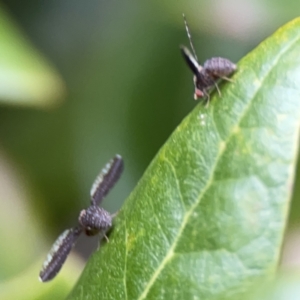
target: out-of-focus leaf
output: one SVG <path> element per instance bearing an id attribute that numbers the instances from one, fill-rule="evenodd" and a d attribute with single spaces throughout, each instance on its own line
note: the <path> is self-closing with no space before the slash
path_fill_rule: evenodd
<path id="1" fill-rule="evenodd" d="M 280 29 L 241 61 L 233 83 L 222 83 L 222 98 L 214 94 L 209 109 L 199 104 L 174 132 L 155 158 L 117 217 L 115 227 L 110 237 L 110 242 L 91 258 L 69 299 L 242 299 L 257 281 L 273 276 L 278 263 L 294 177 L 298 142 L 300 111 L 300 19 L 296 19 Z"/>
<path id="2" fill-rule="evenodd" d="M 0 208 L 0 217 L 2 225 L 0 228 L 0 238 L 2 246 L 0 249 L 0 280 L 2 281 L 14 276 L 31 264 L 36 255 L 40 254 L 43 247 L 42 229 L 41 224 L 38 224 L 37 217 L 29 205 L 29 200 L 32 195 L 29 191 L 26 180 L 20 175 L 20 171 L 4 152 L 0 148 Z"/>
<path id="3" fill-rule="evenodd" d="M 2 151 L 0 151 L 0 181 L 1 185 L 0 194 L 0 218 L 3 226 L 0 227 L 0 238 L 1 242 L 0 253 L 0 300 L 23 299 L 62 299 L 66 296 L 77 279 L 80 273 L 82 266 L 80 259 L 74 255 L 70 255 L 62 272 L 58 275 L 56 280 L 50 283 L 46 284 L 39 282 L 38 278 L 41 267 L 47 253 L 51 249 L 49 244 L 46 249 L 42 233 L 43 225 L 37 222 L 38 218 L 30 206 L 28 187 L 26 185 L 26 180 L 20 175 L 20 171 Z M 40 254 L 44 250 L 43 256 Z"/>
<path id="4" fill-rule="evenodd" d="M 275 280 L 264 284 L 259 286 L 258 290 L 253 293 L 247 300 L 258 300 L 256 299 L 263 300 L 300 300 L 300 274 L 299 270 L 287 270 L 285 271 L 281 271 L 278 275 Z"/>
<path id="5" fill-rule="evenodd" d="M 71 254 L 67 262 L 65 267 L 55 280 L 45 283 L 40 282 L 38 278 L 38 274 L 41 262 L 40 259 L 20 273 L 18 275 L 4 281 L 0 282 L 0 300 L 7 300 L 17 299 L 28 300 L 42 300 L 65 299 L 65 298 L 76 281 L 79 273 L 82 267 L 80 260 Z"/>
<path id="6" fill-rule="evenodd" d="M 65 92 L 64 84 L 60 76 L 30 43 L 24 36 L 3 9 L 0 7 L 0 94 L 0 102 L 9 104 L 27 106 L 35 106 L 42 107 L 55 105 L 63 96 Z"/>

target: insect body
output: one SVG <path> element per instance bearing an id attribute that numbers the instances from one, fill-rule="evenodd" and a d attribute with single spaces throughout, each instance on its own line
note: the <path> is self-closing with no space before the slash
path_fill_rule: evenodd
<path id="1" fill-rule="evenodd" d="M 83 231 L 86 235 L 91 236 L 98 234 L 99 232 L 104 234 L 104 238 L 106 232 L 112 225 L 113 216 L 102 208 L 98 206 L 103 199 L 118 180 L 123 170 L 123 161 L 120 155 L 116 155 L 113 159 L 106 164 L 96 179 L 91 189 L 90 196 L 91 194 L 91 206 L 86 209 L 81 211 L 78 219 L 79 225 L 73 228 L 65 230 L 57 239 L 50 251 L 44 263 L 40 272 L 39 277 L 42 282 L 48 281 L 54 278 L 60 270 L 72 248 L 78 238 Z"/>
<path id="2" fill-rule="evenodd" d="M 194 75 L 194 80 L 195 90 L 194 97 L 196 101 L 199 98 L 206 97 L 209 101 L 209 97 L 208 90 L 215 86 L 220 95 L 220 91 L 216 82 L 216 80 L 221 79 L 232 81 L 228 77 L 237 69 L 236 65 L 228 59 L 220 57 L 214 57 L 205 61 L 203 66 L 200 65 L 192 42 L 191 36 L 187 22 L 183 14 L 186 29 L 187 33 L 193 53 L 192 55 L 189 50 L 185 46 L 181 46 L 181 51 L 184 58 Z"/>

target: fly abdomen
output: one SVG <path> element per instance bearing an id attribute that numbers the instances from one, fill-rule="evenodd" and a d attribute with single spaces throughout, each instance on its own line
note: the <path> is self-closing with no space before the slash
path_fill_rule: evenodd
<path id="1" fill-rule="evenodd" d="M 219 57 L 213 57 L 213 58 L 206 60 L 204 64 L 203 68 L 207 74 L 215 78 L 225 78 L 230 75 L 235 71 L 237 67 L 236 64 L 225 58 Z"/>

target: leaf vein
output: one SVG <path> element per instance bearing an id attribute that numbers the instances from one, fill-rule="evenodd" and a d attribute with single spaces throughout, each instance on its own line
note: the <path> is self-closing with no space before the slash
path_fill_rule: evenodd
<path id="1" fill-rule="evenodd" d="M 143 291 L 138 299 L 145 299 L 145 298 L 158 277 L 164 268 L 169 262 L 172 258 L 174 254 L 174 251 L 181 236 L 191 216 L 195 209 L 199 204 L 203 196 L 213 183 L 214 181 L 214 173 L 221 158 L 227 146 L 223 147 L 219 147 L 219 152 L 215 159 L 215 163 L 212 167 L 212 171 L 205 187 L 204 187 L 196 201 L 186 213 L 184 217 L 181 225 L 178 231 L 177 235 L 174 239 L 173 243 L 169 249 L 161 263 L 153 274 L 148 283 L 145 287 Z M 256 96 L 265 80 L 278 61 L 284 54 L 287 51 L 299 40 L 299 35 L 285 46 L 278 54 L 274 59 L 268 70 L 265 71 L 265 74 L 261 75 L 261 79 L 259 83 L 253 93 L 249 100 L 246 104 L 237 121 L 233 126 L 234 127 L 240 124 L 248 111 L 251 105 L 252 101 Z M 224 140 L 226 141 L 225 145 L 227 145 L 229 141 L 235 133 L 231 130 L 226 139 Z"/>
<path id="2" fill-rule="evenodd" d="M 169 161 L 165 155 L 163 155 L 163 158 L 165 161 L 170 167 L 175 178 L 176 185 L 179 192 L 179 196 L 185 210 L 186 212 L 186 207 L 183 199 L 183 195 L 179 181 L 176 170 L 172 163 Z"/>
<path id="3" fill-rule="evenodd" d="M 155 212 L 152 200 L 151 201 L 151 198 L 149 202 L 152 208 L 154 216 L 156 220 L 158 227 L 159 225 L 160 231 L 163 235 L 165 240 L 166 240 L 168 245 L 171 245 L 171 243 L 168 239 L 165 233 L 162 229 L 161 222 L 160 224 L 160 219 Z"/>

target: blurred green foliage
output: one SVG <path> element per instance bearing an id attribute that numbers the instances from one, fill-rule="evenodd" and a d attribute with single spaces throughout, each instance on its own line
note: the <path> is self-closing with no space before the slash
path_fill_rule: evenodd
<path id="1" fill-rule="evenodd" d="M 89 204 L 89 189 L 96 175 L 104 163 L 115 153 L 121 154 L 125 161 L 125 171 L 120 182 L 104 202 L 104 207 L 112 212 L 120 208 L 126 198 L 159 148 L 188 112 L 194 107 L 192 77 L 179 53 L 179 45 L 188 43 L 181 15 L 185 13 L 192 31 L 193 39 L 200 62 L 212 56 L 224 56 L 235 62 L 282 24 L 298 15 L 300 5 L 298 1 L 268 0 L 261 1 L 243 0 L 218 1 L 192 0 L 179 2 L 163 1 L 138 2 L 102 1 L 12 1 L 3 1 L 5 9 L 1 10 L 2 21 L 7 18 L 3 16 L 8 12 L 24 33 L 23 37 L 16 36 L 16 29 L 2 29 L 10 39 L 24 39 L 27 44 L 24 49 L 18 46 L 19 57 L 25 56 L 26 64 L 36 60 L 32 68 L 40 79 L 32 89 L 45 83 L 45 88 L 31 94 L 36 97 L 12 98 L 0 96 L 0 102 L 14 106 L 0 106 L 0 147 L 4 152 L 3 157 L 17 173 L 22 173 L 22 185 L 26 186 L 29 196 L 21 199 L 29 209 L 29 218 L 40 231 L 36 238 L 35 251 L 45 255 L 51 243 L 64 228 L 71 226 L 76 222 L 78 211 Z M 291 225 L 298 226 L 299 197 L 300 189 L 296 188 Z M 18 246 L 18 237 L 5 237 L 6 253 Z M 10 210 L 11 220 L 16 232 L 25 224 Z M 65 85 L 67 91 L 64 101 L 60 106 L 50 110 L 46 108 L 63 96 Z M 10 272 L 1 274 L 2 278 L 7 278 L 26 266 L 21 265 Z M 25 91 L 15 84 L 13 91 L 19 96 Z M 10 199 L 4 196 L 0 200 L 3 207 Z M 34 107 L 45 108 L 42 110 L 25 108 L 26 103 Z M 54 82 L 58 82 L 58 91 L 51 91 Z M 38 53 L 42 53 L 51 64 L 45 62 Z M 49 85 L 42 79 L 50 76 Z M 190 102 L 181 101 L 190 95 Z M 22 100 L 22 107 L 15 106 Z M 31 60 L 25 54 L 32 53 Z M 90 254 L 90 249 L 81 251 Z M 7 228 L 7 224 L 2 223 L 3 228 Z M 25 262 L 30 266 L 30 258 Z M 299 179 L 297 175 L 296 187 Z"/>
<path id="2" fill-rule="evenodd" d="M 13 105 L 43 107 L 57 104 L 57 101 L 61 99 L 64 92 L 64 87 L 60 77 L 31 45 L 27 41 L 21 32 L 3 10 L 0 10 L 0 38 L 1 42 L 0 53 L 0 101 L 6 103 Z"/>

